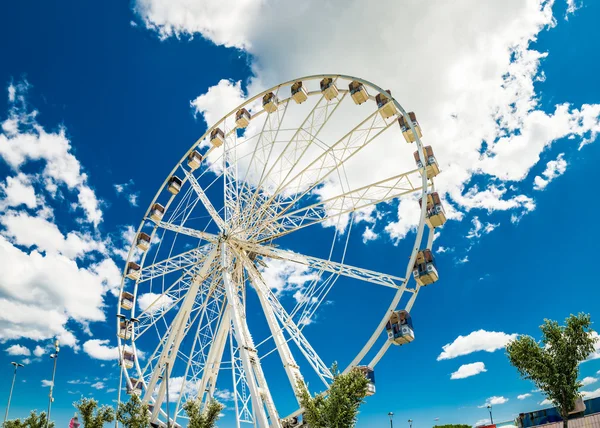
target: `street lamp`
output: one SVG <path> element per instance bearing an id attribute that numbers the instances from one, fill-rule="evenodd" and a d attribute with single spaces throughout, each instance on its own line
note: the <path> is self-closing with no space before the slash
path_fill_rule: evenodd
<path id="1" fill-rule="evenodd" d="M 492 410 L 492 406 L 493 405 L 489 404 L 487 406 L 488 411 L 489 409 L 490 419 L 490 424 L 493 425 Z"/>
<path id="2" fill-rule="evenodd" d="M 388 415 L 390 419 L 390 428 L 393 428 L 393 418 L 394 414 L 393 412 L 389 412 Z"/>
<path id="3" fill-rule="evenodd" d="M 49 398 L 49 402 L 46 423 L 46 428 L 48 428 L 50 418 L 52 402 L 54 401 L 53 396 L 53 390 L 54 386 L 56 369 L 57 361 L 59 353 L 59 341 L 57 338 L 54 343 L 55 353 L 51 354 L 50 358 L 54 360 L 53 369 L 52 380 L 50 386 Z"/>
<path id="4" fill-rule="evenodd" d="M 7 406 L 4 419 L 3 425 L 5 425 L 8 416 L 11 400 L 17 372 L 18 367 L 24 367 L 24 365 L 19 363 L 13 362 L 10 363 L 14 366 L 14 371 L 12 383 L 11 387 Z"/>
<path id="5" fill-rule="evenodd" d="M 412 428 L 412 426 L 413 420 L 411 419 L 408 420 L 409 426 L 411 428 Z"/>

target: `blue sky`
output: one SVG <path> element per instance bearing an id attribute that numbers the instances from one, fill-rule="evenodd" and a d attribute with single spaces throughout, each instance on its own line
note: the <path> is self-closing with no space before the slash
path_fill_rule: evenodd
<path id="1" fill-rule="evenodd" d="M 20 372 L 9 417 L 24 416 L 31 408 L 46 409 L 48 388 L 41 385 L 52 375 L 48 347 L 56 334 L 64 342 L 59 358 L 53 414 L 60 427 L 73 413 L 71 402 L 86 394 L 111 405 L 118 383 L 113 322 L 128 227 L 136 227 L 169 171 L 212 122 L 237 105 L 241 95 L 251 95 L 286 80 L 313 73 L 341 73 L 359 75 L 393 91 L 405 108 L 417 111 L 424 130 L 424 142 L 433 145 L 443 170 L 438 184 L 453 215 L 434 243 L 441 280 L 421 291 L 412 313 L 417 339 L 407 347 L 391 348 L 377 366 L 377 394 L 362 407 L 358 427 L 383 426 L 392 410 L 398 422 L 413 418 L 415 427 L 439 423 L 474 423 L 487 417 L 486 400 L 494 400 L 494 420 L 509 420 L 522 411 L 537 409 L 544 398 L 509 365 L 501 347 L 512 334 L 537 334 L 544 318 L 562 320 L 571 313 L 588 312 L 597 323 L 599 293 L 588 258 L 596 252 L 590 213 L 598 208 L 592 179 L 600 153 L 595 137 L 600 130 L 600 91 L 597 84 L 600 3 L 594 2 L 515 1 L 508 5 L 473 1 L 452 9 L 440 2 L 418 7 L 408 1 L 367 8 L 359 2 L 307 2 L 298 8 L 288 2 L 208 3 L 206 9 L 178 1 L 141 0 L 128 3 L 111 1 L 98 5 L 73 1 L 32 5 L 17 1 L 0 5 L 0 85 L 5 89 L 0 99 L 0 190 L 2 273 L 0 281 L 0 400 L 8 398 L 12 361 L 30 360 Z M 325 362 L 347 363 L 368 336 L 391 294 L 341 280 L 323 311 L 305 333 Z M 403 276 L 406 239 L 413 236 L 414 207 L 402 200 L 398 217 L 397 202 L 372 225 L 375 239 L 364 242 L 364 223 L 351 236 L 349 262 Z M 584 391 L 600 393 L 600 358 L 581 364 L 581 378 L 587 378 Z M 305 234 L 289 246 L 315 255 L 321 244 Z M 461 379 L 450 378 L 462 365 L 483 363 L 486 371 Z M 284 398 L 287 385 L 273 381 L 270 388 Z M 276 376 L 276 358 L 265 360 L 265 371 Z M 360 32 L 352 25 L 362 15 L 366 22 Z M 226 410 L 222 426 L 231 426 L 231 410 Z M 405 37 L 405 48 L 397 49 L 397 38 Z M 282 399 L 281 408 L 290 409 L 293 403 Z M 335 321 L 342 317 L 349 319 L 343 327 Z M 326 25 L 335 15 L 337 26 Z"/>

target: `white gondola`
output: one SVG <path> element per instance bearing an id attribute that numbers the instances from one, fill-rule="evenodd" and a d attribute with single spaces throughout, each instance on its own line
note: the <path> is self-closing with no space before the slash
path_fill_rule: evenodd
<path id="1" fill-rule="evenodd" d="M 122 357 L 122 362 L 123 366 L 127 369 L 131 369 L 134 367 L 135 361 L 135 356 L 132 352 L 127 350 L 123 350 Z"/>
<path id="2" fill-rule="evenodd" d="M 133 378 L 130 378 L 130 386 L 128 383 L 127 388 L 127 394 L 131 395 L 134 394 L 140 396 L 142 393 L 143 388 L 143 384 L 142 380 L 137 379 Z"/>
<path id="3" fill-rule="evenodd" d="M 210 138 L 210 140 L 211 144 L 215 147 L 219 147 L 223 145 L 225 137 L 224 133 L 220 128 L 216 128 L 211 131 Z"/>
<path id="4" fill-rule="evenodd" d="M 136 242 L 136 247 L 142 251 L 144 251 L 144 252 L 148 250 L 151 242 L 151 237 L 147 234 L 143 232 L 140 232 L 137 237 Z"/>
<path id="5" fill-rule="evenodd" d="M 130 340 L 132 335 L 133 328 L 133 324 L 130 322 L 124 321 L 120 321 L 119 323 L 117 335 L 120 338 L 126 340 Z"/>
<path id="6" fill-rule="evenodd" d="M 251 116 L 247 109 L 243 108 L 242 108 L 236 112 L 235 121 L 236 124 L 238 128 L 245 128 L 249 125 L 251 118 Z"/>
<path id="7" fill-rule="evenodd" d="M 397 110 L 391 97 L 391 91 L 387 90 L 387 95 L 380 93 L 375 97 L 378 108 L 382 117 L 386 119 L 396 114 L 397 114 Z"/>
<path id="8" fill-rule="evenodd" d="M 427 195 L 426 222 L 430 228 L 435 228 L 444 225 L 447 220 L 445 212 L 438 193 L 434 192 Z M 422 198 L 419 202 L 422 207 Z"/>
<path id="9" fill-rule="evenodd" d="M 182 184 L 182 180 L 179 177 L 175 176 L 170 177 L 170 178 L 168 182 L 168 186 L 167 188 L 170 193 L 174 195 L 177 195 L 181 189 Z"/>
<path id="10" fill-rule="evenodd" d="M 400 116 L 398 120 L 402 132 L 405 139 L 408 143 L 413 143 L 416 139 L 410 127 L 403 116 Z M 417 120 L 414 112 L 408 113 L 410 121 L 411 121 L 419 138 L 422 138 L 422 133 L 421 128 Z"/>
<path id="11" fill-rule="evenodd" d="M 439 166 L 435 157 L 431 146 L 424 146 L 424 155 L 426 163 L 426 173 L 428 180 L 438 175 L 440 171 Z M 414 157 L 418 168 L 422 168 L 422 164 L 419 155 L 419 151 L 414 152 Z"/>
<path id="12" fill-rule="evenodd" d="M 320 87 L 321 91 L 326 99 L 330 101 L 338 96 L 339 91 L 334 82 L 332 78 L 326 77 L 320 81 Z"/>
<path id="13" fill-rule="evenodd" d="M 425 249 L 418 252 L 413 271 L 413 275 L 416 281 L 419 285 L 424 286 L 436 282 L 439 278 L 438 273 L 433 255 L 430 249 Z"/>
<path id="14" fill-rule="evenodd" d="M 156 222 L 160 222 L 164 216 L 165 210 L 164 206 L 158 203 L 155 203 L 152 207 L 150 214 L 150 218 L 154 221 Z"/>
<path id="15" fill-rule="evenodd" d="M 201 163 L 203 159 L 202 155 L 196 150 L 195 150 L 189 154 L 187 159 L 187 163 L 190 169 L 194 170 L 200 167 Z"/>
<path id="16" fill-rule="evenodd" d="M 124 290 L 121 294 L 120 303 L 121 308 L 125 309 L 126 310 L 131 310 L 133 307 L 133 301 L 134 297 L 133 294 L 125 291 Z"/>
<path id="17" fill-rule="evenodd" d="M 263 107 L 268 113 L 272 113 L 276 111 L 278 107 L 278 101 L 277 96 L 272 92 L 270 92 L 263 96 L 263 100 L 262 103 Z"/>
<path id="18" fill-rule="evenodd" d="M 352 98 L 355 104 L 359 105 L 367 101 L 369 98 L 368 92 L 363 84 L 357 81 L 352 81 L 349 85 L 349 90 Z"/>
<path id="19" fill-rule="evenodd" d="M 409 343 L 414 340 L 414 333 L 412 319 L 409 313 L 404 310 L 396 311 L 392 313 L 386 325 L 386 330 L 388 335 L 388 339 L 397 345 L 401 345 Z"/>
<path id="20" fill-rule="evenodd" d="M 368 366 L 357 366 L 356 369 L 357 369 L 363 373 L 368 380 L 367 395 L 370 396 L 374 395 L 376 391 L 374 369 Z"/>
<path id="21" fill-rule="evenodd" d="M 293 100 L 298 104 L 300 104 L 307 100 L 308 96 L 307 92 L 301 81 L 296 81 L 291 87 L 291 95 Z"/>
<path id="22" fill-rule="evenodd" d="M 129 262 L 127 266 L 126 275 L 127 278 L 134 280 L 138 280 L 140 277 L 141 270 L 140 265 L 134 262 Z"/>

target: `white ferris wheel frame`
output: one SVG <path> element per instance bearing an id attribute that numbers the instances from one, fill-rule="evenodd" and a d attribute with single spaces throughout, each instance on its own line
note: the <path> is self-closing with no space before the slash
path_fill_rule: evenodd
<path id="1" fill-rule="evenodd" d="M 359 352 L 343 371 L 348 371 L 362 362 L 381 336 L 391 313 L 397 309 L 404 293 L 412 293 L 404 309 L 410 312 L 419 292 L 420 284 L 408 289 L 409 279 L 424 237 L 427 204 L 422 204 L 414 242 L 404 277 L 397 277 L 328 260 L 303 255 L 271 246 L 260 240 L 261 229 L 255 229 L 252 242 L 232 232 L 228 223 L 241 218 L 227 193 L 228 168 L 237 165 L 227 165 L 227 145 L 223 154 L 224 207 L 225 217 L 214 207 L 192 172 L 184 167 L 187 157 L 203 143 L 215 128 L 222 127 L 226 142 L 237 130 L 224 128 L 226 121 L 239 110 L 254 103 L 270 92 L 277 94 L 282 87 L 288 87 L 298 81 L 305 82 L 328 78 L 356 81 L 379 94 L 384 94 L 390 98 L 398 113 L 391 118 L 393 123 L 402 115 L 413 133 L 422 167 L 362 188 L 352 190 L 329 200 L 330 204 L 351 202 L 348 209 L 339 215 L 360 210 L 365 197 L 372 191 L 383 191 L 383 196 L 368 202 L 367 207 L 407 194 L 419 192 L 422 199 L 435 185 L 425 172 L 426 161 L 421 140 L 406 111 L 399 102 L 380 87 L 364 79 L 340 74 L 310 75 L 282 83 L 248 99 L 211 126 L 192 146 L 167 177 L 155 196 L 137 230 L 137 236 L 148 223 L 153 205 L 157 203 L 171 176 L 181 172 L 189 184 L 219 230 L 219 235 L 193 229 L 164 220 L 154 222 L 152 239 L 159 229 L 202 239 L 204 245 L 144 267 L 146 252 L 142 253 L 140 278 L 134 281 L 132 318 L 135 312 L 139 283 L 181 269 L 190 273 L 185 291 L 178 280 L 166 290 L 177 295 L 178 312 L 145 368 L 140 365 L 140 358 L 135 358 L 134 375 L 142 374 L 154 361 L 154 369 L 144 385 L 143 401 L 153 405 L 151 421 L 163 426 L 167 416 L 162 407 L 164 401 L 166 382 L 159 382 L 161 377 L 172 370 L 181 342 L 196 319 L 200 317 L 193 350 L 201 333 L 202 318 L 217 317 L 210 345 L 199 377 L 198 398 L 204 402 L 214 394 L 225 345 L 229 340 L 237 427 L 246 422 L 262 427 L 282 427 L 282 421 L 301 414 L 302 408 L 284 418 L 278 414 L 261 367 L 259 356 L 245 320 L 244 271 L 256 292 L 292 389 L 297 394 L 298 381 L 303 382 L 303 377 L 289 347 L 290 340 L 295 343 L 318 376 L 326 385 L 332 374 L 303 335 L 302 330 L 278 301 L 251 259 L 250 254 L 291 261 L 338 276 L 342 275 L 396 289 L 394 296 L 373 333 Z M 280 224 L 272 222 L 271 239 L 328 219 L 323 203 L 294 210 L 291 204 L 282 209 L 287 213 Z M 294 136 L 305 131 L 304 125 L 315 120 L 315 111 L 324 99 L 320 91 L 311 91 L 307 96 L 322 96 Z M 125 340 L 118 338 L 121 371 L 129 388 L 134 377 L 122 365 L 122 353 L 126 346 Z M 120 297 L 128 284 L 127 267 L 137 251 L 135 240 L 129 252 L 122 279 Z M 398 189 L 400 183 L 414 173 L 420 174 L 422 186 Z M 393 342 L 387 339 L 367 365 L 373 369 Z M 137 357 L 136 337 L 152 326 L 153 321 L 146 326 L 139 326 L 132 331 L 131 349 Z M 339 89 L 339 97 L 320 106 L 334 110 L 348 93 L 348 89 Z M 174 425 L 181 409 L 182 384 L 175 412 L 170 419 Z M 220 277 L 214 272 L 222 272 L 222 288 L 218 282 L 204 283 L 209 276 Z M 322 128 L 333 114 L 326 111 L 321 123 L 307 125 Z M 287 109 L 292 97 L 279 100 L 278 110 Z M 435 233 L 430 229 L 425 248 L 431 248 Z M 194 364 L 190 354 L 184 382 Z M 256 192 L 250 201 L 252 208 L 263 180 L 262 175 Z M 199 295 L 203 299 L 192 320 L 192 306 L 198 306 Z M 176 196 L 171 196 L 165 206 L 166 213 Z M 252 119 L 267 112 L 263 110 L 253 113 Z M 214 301 L 221 302 L 216 309 L 208 307 Z M 204 159 L 216 148 L 212 145 L 205 154 Z M 346 136 L 359 129 L 359 123 Z M 289 183 L 287 175 L 281 186 Z M 265 216 L 266 207 L 258 214 Z M 272 140 L 263 142 L 265 148 Z M 119 305 L 118 314 L 123 314 Z"/>

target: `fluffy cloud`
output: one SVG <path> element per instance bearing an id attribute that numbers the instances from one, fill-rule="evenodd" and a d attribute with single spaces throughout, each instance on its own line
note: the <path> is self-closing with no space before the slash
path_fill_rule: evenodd
<path id="1" fill-rule="evenodd" d="M 508 334 L 501 332 L 490 332 L 483 330 L 479 330 L 473 332 L 466 336 L 459 336 L 451 343 L 447 344 L 442 347 L 443 351 L 437 358 L 438 361 L 442 360 L 455 358 L 460 356 L 467 355 L 474 352 L 481 351 L 493 352 L 504 347 L 512 340 L 516 339 L 517 334 Z"/>
<path id="2" fill-rule="evenodd" d="M 494 230 L 499 226 L 499 224 L 485 223 L 485 224 L 480 221 L 478 216 L 474 216 L 472 220 L 472 227 L 467 234 L 467 238 L 471 239 L 476 238 L 480 238 L 482 235 L 491 233 Z"/>
<path id="3" fill-rule="evenodd" d="M 18 356 L 29 356 L 31 355 L 31 351 L 26 347 L 18 344 L 16 344 L 7 348 L 6 351 L 9 355 Z"/>
<path id="4" fill-rule="evenodd" d="M 489 405 L 493 406 L 503 404 L 510 400 L 509 399 L 505 397 L 501 396 L 492 396 L 487 399 L 483 405 L 477 407 L 481 408 L 485 408 Z"/>
<path id="5" fill-rule="evenodd" d="M 105 385 L 103 382 L 99 381 L 92 384 L 91 383 L 91 387 L 97 389 L 97 390 L 104 389 Z"/>
<path id="6" fill-rule="evenodd" d="M 557 159 L 548 162 L 546 168 L 542 173 L 543 178 L 540 176 L 536 176 L 534 179 L 534 190 L 542 190 L 553 180 L 557 177 L 565 173 L 567 167 L 567 163 L 564 159 L 564 152 L 558 155 Z"/>
<path id="7" fill-rule="evenodd" d="M 539 405 L 544 406 L 554 406 L 554 403 L 548 399 L 547 398 L 543 400 L 539 403 Z"/>
<path id="8" fill-rule="evenodd" d="M 45 379 L 41 381 L 42 387 L 49 387 L 53 385 L 53 382 L 50 380 L 45 380 Z"/>
<path id="9" fill-rule="evenodd" d="M 33 353 L 36 357 L 40 357 L 46 354 L 46 350 L 38 345 L 37 344 L 33 352 Z"/>
<path id="10" fill-rule="evenodd" d="M 526 394 L 521 394 L 517 396 L 517 399 L 522 400 L 526 399 L 527 398 L 532 396 L 532 394 L 528 393 L 524 393 Z"/>
<path id="11" fill-rule="evenodd" d="M 284 260 L 272 259 L 268 262 L 268 266 L 261 269 L 264 280 L 273 290 L 277 294 L 289 292 L 294 292 L 301 291 L 307 283 L 320 279 L 318 274 L 305 265 Z M 297 301 L 302 299 L 301 294 L 295 294 Z"/>
<path id="12" fill-rule="evenodd" d="M 173 302 L 173 300 L 170 296 L 166 295 L 162 295 L 153 293 L 145 293 L 137 297 L 137 301 L 140 311 L 145 311 L 151 314 L 160 310 L 170 307 Z"/>
<path id="13" fill-rule="evenodd" d="M 582 382 L 583 386 L 587 386 L 597 382 L 598 380 L 599 379 L 591 376 L 588 376 L 581 380 L 581 384 Z"/>
<path id="14" fill-rule="evenodd" d="M 581 393 L 585 399 L 588 399 L 600 397 L 600 388 L 597 389 L 592 391 L 581 391 Z"/>
<path id="15" fill-rule="evenodd" d="M 110 341 L 106 340 L 92 339 L 87 341 L 83 344 L 83 348 L 84 352 L 88 354 L 91 358 L 102 360 L 119 360 L 119 352 L 117 347 L 112 347 L 108 345 Z"/>
<path id="16" fill-rule="evenodd" d="M 456 204 L 458 210 L 511 211 L 516 219 L 535 208 L 535 201 L 526 194 L 507 190 L 507 183 L 526 180 L 530 171 L 555 141 L 568 137 L 581 145 L 593 141 L 600 130 L 600 106 L 560 104 L 543 111 L 533 83 L 544 78 L 539 62 L 549 54 L 536 51 L 532 44 L 540 32 L 557 24 L 552 9 L 553 1 L 535 0 L 513 0 L 503 3 L 469 0 L 458 5 L 440 0 L 425 3 L 403 3 L 389 0 L 367 9 L 361 3 L 306 1 L 299 7 L 288 2 L 208 1 L 201 5 L 186 1 L 136 0 L 135 8 L 147 27 L 155 29 L 162 37 L 199 34 L 219 45 L 237 47 L 251 54 L 254 76 L 247 91 L 252 94 L 295 76 L 316 74 L 334 70 L 366 78 L 393 92 L 401 102 L 417 112 L 427 142 L 433 143 L 443 174 L 437 182 L 438 190 Z M 239 84 L 223 80 L 191 104 L 211 124 L 244 97 Z M 414 216 L 407 204 L 386 231 L 395 241 L 415 227 L 418 216 Z M 396 172 L 397 165 L 388 165 L 381 156 L 372 171 L 357 167 L 366 175 L 379 173 L 387 168 Z M 398 54 L 397 43 L 402 34 L 409 34 L 411 40 Z M 354 22 L 378 22 L 356 32 Z M 576 10 L 573 0 L 567 0 L 569 13 Z M 400 78 L 389 70 L 402 70 Z M 474 176 L 480 184 L 471 184 Z"/>
<path id="17" fill-rule="evenodd" d="M 457 371 L 451 374 L 451 379 L 461 379 L 473 376 L 487 371 L 483 362 L 478 362 L 462 365 L 461 365 Z"/>
<path id="18" fill-rule="evenodd" d="M 596 331 L 592 331 L 592 335 L 596 340 L 595 345 L 595 349 L 588 357 L 584 362 L 591 361 L 591 360 L 600 359 L 600 336 Z"/>

